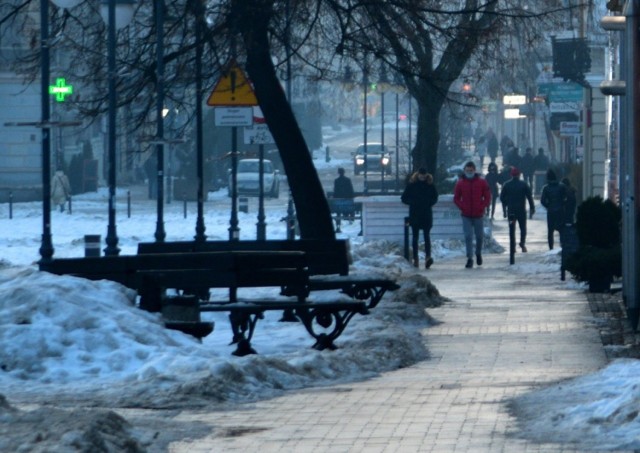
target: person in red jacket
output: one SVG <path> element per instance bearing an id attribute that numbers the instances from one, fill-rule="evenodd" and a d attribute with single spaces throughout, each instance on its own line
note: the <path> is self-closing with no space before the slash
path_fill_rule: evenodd
<path id="1" fill-rule="evenodd" d="M 476 173 L 476 167 L 473 161 L 468 161 L 464 167 L 464 172 L 456 184 L 454 191 L 454 202 L 461 212 L 464 235 L 465 237 L 467 262 L 465 268 L 473 268 L 473 240 L 475 234 L 475 252 L 477 265 L 482 265 L 483 226 L 483 219 L 486 208 L 491 204 L 491 193 L 488 183 Z"/>

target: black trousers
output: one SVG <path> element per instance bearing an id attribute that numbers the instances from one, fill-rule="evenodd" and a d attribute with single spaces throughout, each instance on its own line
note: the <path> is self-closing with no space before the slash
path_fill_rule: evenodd
<path id="1" fill-rule="evenodd" d="M 430 233 L 431 227 L 424 227 L 411 225 L 412 233 L 412 244 L 414 263 L 418 258 L 419 242 L 420 230 L 423 231 L 425 247 L 425 254 L 427 258 L 431 256 L 431 248 Z"/>
<path id="2" fill-rule="evenodd" d="M 509 219 L 514 218 L 518 225 L 520 232 L 520 240 L 519 244 L 524 245 L 526 240 L 527 230 L 527 211 L 516 210 L 518 211 L 509 211 Z"/>

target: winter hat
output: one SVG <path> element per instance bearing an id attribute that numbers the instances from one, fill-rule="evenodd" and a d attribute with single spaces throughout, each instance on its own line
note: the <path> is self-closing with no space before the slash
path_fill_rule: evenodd
<path id="1" fill-rule="evenodd" d="M 426 168 L 422 167 L 420 169 L 419 167 L 418 174 L 425 175 L 427 174 L 427 172 Z"/>
<path id="2" fill-rule="evenodd" d="M 513 166 L 510 173 L 512 177 L 516 177 L 520 175 L 520 170 L 518 168 L 514 167 Z"/>

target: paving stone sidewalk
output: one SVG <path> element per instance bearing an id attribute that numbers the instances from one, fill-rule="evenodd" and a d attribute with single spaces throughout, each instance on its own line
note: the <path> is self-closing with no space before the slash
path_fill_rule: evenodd
<path id="1" fill-rule="evenodd" d="M 625 328 L 616 295 L 587 296 L 584 291 L 562 282 L 541 284 L 534 275 L 524 275 L 508 264 L 508 254 L 486 254 L 483 266 L 464 270 L 465 259 L 460 257 L 438 261 L 426 274 L 450 302 L 427 311 L 439 322 L 422 332 L 431 358 L 408 368 L 390 372 L 372 380 L 293 392 L 282 397 L 221 412 L 183 412 L 175 417 L 176 421 L 190 421 L 211 425 L 211 433 L 206 437 L 173 443 L 169 451 L 194 453 L 207 452 L 403 452 L 580 452 L 569 444 L 539 444 L 518 438 L 516 423 L 504 404 L 510 398 L 561 380 L 591 373 L 603 367 L 618 354 L 635 350 L 622 345 L 636 341 Z M 516 265 L 534 260 L 535 256 L 546 252 L 546 227 L 543 216 L 538 214 L 529 224 L 529 253 L 516 255 Z M 507 245 L 506 224 L 501 218 L 495 222 L 494 236 L 502 244 Z"/>

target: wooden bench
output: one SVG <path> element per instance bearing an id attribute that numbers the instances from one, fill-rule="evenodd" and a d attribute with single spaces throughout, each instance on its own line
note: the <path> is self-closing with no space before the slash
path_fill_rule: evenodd
<path id="1" fill-rule="evenodd" d="M 254 352 L 250 344 L 257 321 L 268 310 L 284 310 L 297 320 L 302 321 L 306 329 L 316 340 L 314 347 L 318 349 L 335 348 L 334 340 L 339 337 L 350 320 L 356 313 L 366 314 L 366 305 L 363 301 L 314 302 L 307 301 L 309 278 L 306 254 L 300 251 L 219 251 L 211 252 L 162 253 L 131 256 L 109 256 L 105 257 L 57 259 L 41 264 L 41 270 L 59 274 L 73 275 L 94 280 L 109 279 L 137 290 L 140 297 L 140 307 L 149 311 L 162 311 L 167 319 L 166 326 L 202 338 L 213 330 L 213 324 L 200 322 L 200 311 L 228 311 L 234 337 L 233 342 L 237 343 L 236 355 L 243 355 Z M 288 287 L 288 294 L 294 299 L 254 300 L 238 300 L 237 289 L 244 287 L 284 287 Z M 208 301 L 209 288 L 229 288 L 229 297 L 219 301 Z M 329 329 L 328 333 L 315 331 L 314 325 L 321 325 Z M 178 296 L 172 298 L 166 294 L 168 289 L 178 290 Z M 207 300 L 199 297 L 206 292 Z M 177 305 L 181 306 L 176 310 L 170 310 Z M 176 315 L 191 312 L 188 316 Z"/>
<path id="2" fill-rule="evenodd" d="M 371 278 L 349 275 L 349 267 L 352 262 L 350 254 L 349 240 L 324 240 L 302 239 L 300 240 L 238 241 L 185 241 L 154 243 L 138 243 L 138 255 L 174 252 L 205 252 L 238 250 L 245 251 L 300 251 L 305 253 L 308 268 L 309 280 L 306 285 L 307 295 L 314 291 L 339 290 L 355 300 L 368 301 L 367 308 L 374 308 L 379 302 L 387 291 L 400 288 L 393 280 L 378 278 Z M 299 289 L 295 286 L 283 285 L 282 295 L 294 296 Z"/>
<path id="3" fill-rule="evenodd" d="M 348 275 L 351 262 L 350 255 L 350 246 L 348 240 L 317 240 L 302 239 L 298 240 L 276 240 L 260 241 L 256 240 L 240 241 L 185 241 L 138 243 L 138 256 L 161 253 L 219 252 L 240 251 L 248 252 L 255 251 L 266 251 L 270 252 L 287 251 L 305 252 L 309 275 L 327 275 L 331 274 Z"/>
<path id="4" fill-rule="evenodd" d="M 333 192 L 327 192 L 327 199 L 332 217 L 335 223 L 337 233 L 341 232 L 342 221 L 345 220 L 352 222 L 356 220 L 362 221 L 362 202 L 355 202 L 353 198 L 333 198 Z"/>

